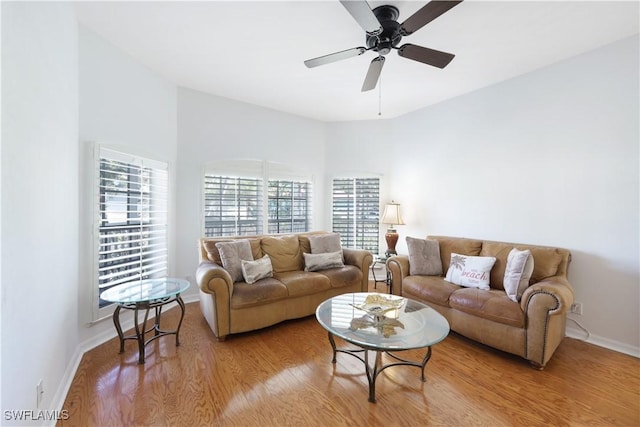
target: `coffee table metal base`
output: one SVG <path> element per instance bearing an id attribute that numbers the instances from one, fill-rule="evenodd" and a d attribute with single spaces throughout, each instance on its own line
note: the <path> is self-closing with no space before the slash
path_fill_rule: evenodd
<path id="1" fill-rule="evenodd" d="M 338 352 L 349 354 L 364 363 L 369 387 L 369 402 L 376 403 L 375 392 L 375 385 L 378 375 L 384 370 L 390 367 L 402 365 L 415 366 L 421 368 L 421 381 L 426 382 L 424 371 L 427 363 L 431 357 L 432 351 L 430 346 L 426 347 L 426 353 L 421 362 L 411 361 L 400 357 L 390 351 L 384 351 L 363 346 L 358 346 L 362 348 L 357 349 L 337 348 L 333 334 L 329 331 L 328 338 L 333 350 L 333 356 L 332 363 L 336 364 L 336 356 Z M 385 353 L 396 361 L 388 364 L 382 365 L 381 360 L 381 353 Z M 375 351 L 376 353 L 373 368 L 369 362 L 369 351 Z M 358 353 L 364 353 L 363 357 Z"/>
<path id="2" fill-rule="evenodd" d="M 180 346 L 179 337 L 179 332 L 185 313 L 185 306 L 180 294 L 151 301 L 147 301 L 132 303 L 122 303 L 118 304 L 113 314 L 113 319 L 120 341 L 120 353 L 124 353 L 125 340 L 135 340 L 138 342 L 139 357 L 138 364 L 145 364 L 145 348 L 148 343 L 163 336 L 172 335 L 176 335 L 176 346 Z M 160 329 L 160 323 L 163 305 L 176 301 L 181 309 L 181 315 L 176 330 L 170 331 Z M 134 310 L 134 323 L 135 335 L 124 336 L 120 322 L 120 311 L 122 308 Z M 147 329 L 147 323 L 150 309 L 155 309 L 155 316 L 154 323 Z M 144 319 L 141 326 L 139 323 L 139 310 L 145 310 Z M 154 335 L 150 339 L 145 339 L 147 334 L 154 331 Z"/>

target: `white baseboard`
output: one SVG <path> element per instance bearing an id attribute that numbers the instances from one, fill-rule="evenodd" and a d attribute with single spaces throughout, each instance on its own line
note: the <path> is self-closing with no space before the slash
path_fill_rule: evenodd
<path id="1" fill-rule="evenodd" d="M 76 349 L 68 365 L 52 400 L 50 411 L 62 411 L 64 402 L 70 389 L 71 385 L 81 361 L 85 353 L 113 338 L 118 335 L 114 327 L 81 343 Z M 199 294 L 187 295 L 183 298 L 185 304 L 199 301 Z M 50 420 L 50 424 L 44 424 L 53 427 L 56 425 L 56 420 Z M 176 308 L 171 306 L 171 309 Z"/>
<path id="2" fill-rule="evenodd" d="M 640 347 L 635 347 L 628 344 L 613 340 L 593 334 L 589 334 L 582 330 L 577 328 L 571 328 L 567 327 L 565 333 L 567 337 L 581 340 L 586 342 L 592 344 L 625 354 L 638 358 L 640 358 Z"/>

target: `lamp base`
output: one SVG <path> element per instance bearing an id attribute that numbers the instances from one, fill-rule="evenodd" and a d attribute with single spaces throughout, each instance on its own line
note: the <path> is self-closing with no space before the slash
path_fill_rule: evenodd
<path id="1" fill-rule="evenodd" d="M 385 238 L 387 245 L 388 248 L 385 254 L 387 258 L 394 255 L 398 255 L 395 248 L 398 240 L 399 235 L 398 234 L 395 230 L 388 230 L 386 234 L 385 233 Z"/>

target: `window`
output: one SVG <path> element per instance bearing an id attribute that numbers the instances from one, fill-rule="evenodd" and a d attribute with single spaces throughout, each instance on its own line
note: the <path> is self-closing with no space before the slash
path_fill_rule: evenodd
<path id="1" fill-rule="evenodd" d="M 268 217 L 269 233 L 292 233 L 309 231 L 310 227 L 310 183 L 306 182 L 287 181 L 279 180 L 270 180 L 268 184 L 268 201 L 269 213 Z"/>
<path id="2" fill-rule="evenodd" d="M 225 236 L 261 234 L 263 229 L 262 224 L 262 179 L 220 176 L 204 174 L 204 205 L 205 213 L 204 218 L 205 236 Z"/>
<path id="3" fill-rule="evenodd" d="M 166 276 L 167 272 L 168 186 L 168 165 L 164 163 L 141 158 L 111 150 L 100 146 L 97 162 L 97 205 L 96 226 L 98 238 L 96 252 L 98 307 L 101 308 L 111 304 L 100 299 L 99 295 L 108 288 L 129 281 Z"/>
<path id="4" fill-rule="evenodd" d="M 237 161 L 210 166 L 204 174 L 204 235 L 208 237 L 263 234 L 265 229 L 270 234 L 303 232 L 312 229 L 312 183 L 310 178 L 295 173 L 283 166 L 267 162 Z"/>
<path id="5" fill-rule="evenodd" d="M 332 193 L 332 224 L 333 232 L 339 233 L 341 237 L 341 244 L 346 247 L 368 250 L 374 253 L 378 253 L 379 247 L 380 194 L 380 178 L 374 177 L 370 178 L 333 178 Z"/>

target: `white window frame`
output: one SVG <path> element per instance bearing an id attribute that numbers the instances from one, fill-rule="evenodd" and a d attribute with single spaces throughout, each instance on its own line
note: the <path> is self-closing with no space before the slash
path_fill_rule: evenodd
<path id="1" fill-rule="evenodd" d="M 119 225 L 114 224 L 112 228 L 128 228 L 135 233 L 135 227 L 139 226 L 137 232 L 144 236 L 140 242 L 141 248 L 146 245 L 156 246 L 148 252 L 150 246 L 140 251 L 138 260 L 129 262 L 130 270 L 135 275 L 128 275 L 127 278 L 113 276 L 115 284 L 126 281 L 167 276 L 169 265 L 169 163 L 144 157 L 130 153 L 126 150 L 102 144 L 95 144 L 94 149 L 93 187 L 94 191 L 93 204 L 93 234 L 94 238 L 93 251 L 93 289 L 92 293 L 93 321 L 107 316 L 113 312 L 114 304 L 104 304 L 101 308 L 99 296 L 102 291 L 111 286 L 101 283 L 100 276 L 104 274 L 104 266 L 101 267 L 100 257 L 104 247 L 101 243 L 101 230 L 108 211 L 101 198 L 101 159 L 106 159 L 127 164 L 139 169 L 143 169 L 149 174 L 149 180 L 139 202 L 134 204 L 138 209 L 141 221 L 130 221 L 130 214 L 135 212 L 129 209 L 131 193 L 127 193 L 126 221 Z M 153 258 L 152 267 L 147 263 Z"/>
<path id="2" fill-rule="evenodd" d="M 207 217 L 206 212 L 207 206 L 206 183 L 207 176 L 221 176 L 233 178 L 253 178 L 260 179 L 262 183 L 261 200 L 261 213 L 262 217 L 261 230 L 258 234 L 291 234 L 301 231 L 296 229 L 296 219 L 292 217 L 291 229 L 288 231 L 274 232 L 270 226 L 274 222 L 269 220 L 269 184 L 278 181 L 285 181 L 299 183 L 305 183 L 308 196 L 306 200 L 307 226 L 307 231 L 312 231 L 313 225 L 314 176 L 284 164 L 261 160 L 228 160 L 205 165 L 202 172 L 201 207 L 201 228 L 203 236 L 207 236 L 206 227 Z M 295 205 L 296 201 L 292 198 L 291 203 Z"/>

